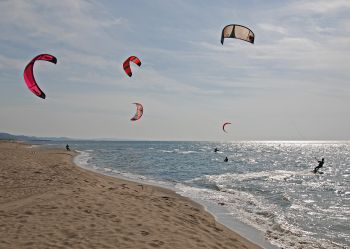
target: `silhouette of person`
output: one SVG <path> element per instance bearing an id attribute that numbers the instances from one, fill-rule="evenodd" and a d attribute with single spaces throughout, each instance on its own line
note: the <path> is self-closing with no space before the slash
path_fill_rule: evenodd
<path id="1" fill-rule="evenodd" d="M 319 169 L 323 167 L 324 162 L 324 158 L 320 159 L 322 160 L 320 161 L 316 158 L 315 158 L 318 162 L 319 163 L 317 167 L 314 168 L 313 172 L 316 173 L 317 173 Z"/>
<path id="2" fill-rule="evenodd" d="M 70 151 L 69 145 L 67 143 L 66 148 L 67 149 L 65 150 Z"/>
<path id="3" fill-rule="evenodd" d="M 214 151 L 215 153 L 219 151 L 219 149 L 215 148 Z"/>
<path id="4" fill-rule="evenodd" d="M 228 158 L 226 157 L 225 156 L 224 162 L 228 162 Z"/>

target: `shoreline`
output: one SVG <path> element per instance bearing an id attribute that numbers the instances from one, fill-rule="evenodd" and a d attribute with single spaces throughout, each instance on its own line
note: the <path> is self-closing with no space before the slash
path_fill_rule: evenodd
<path id="1" fill-rule="evenodd" d="M 102 175 L 114 178 L 143 184 L 155 187 L 172 191 L 177 194 L 202 207 L 204 211 L 212 215 L 215 220 L 219 223 L 240 236 L 252 243 L 264 249 L 278 249 L 279 247 L 272 244 L 265 238 L 263 233 L 255 228 L 246 224 L 231 216 L 228 212 L 225 207 L 220 206 L 216 206 L 214 202 L 213 203 L 206 201 L 200 199 L 187 196 L 178 189 L 173 185 L 146 180 L 128 177 L 121 174 L 107 171 L 104 171 L 87 166 L 79 165 L 78 159 L 82 152 L 78 151 L 73 160 L 77 167 Z"/>
<path id="2" fill-rule="evenodd" d="M 72 161 L 77 154 L 60 149 L 51 149 L 36 147 L 29 144 L 16 142 L 0 141 L 0 175 L 2 182 L 0 190 L 0 247 L 17 248 L 133 248 L 262 248 L 218 222 L 212 214 L 205 210 L 205 206 L 166 188 L 143 184 L 133 181 L 105 175 L 83 168 Z"/>
<path id="3" fill-rule="evenodd" d="M 113 177 L 121 178 L 153 185 L 169 188 L 184 196 L 188 197 L 192 200 L 206 207 L 213 207 L 214 211 L 206 209 L 215 217 L 217 221 L 249 240 L 248 236 L 254 236 L 255 232 L 251 233 L 251 229 L 247 231 L 245 228 L 250 227 L 255 231 L 255 225 L 260 228 L 267 228 L 259 226 L 259 220 L 252 220 L 252 224 L 246 219 L 250 225 L 245 225 L 241 231 L 237 231 L 237 222 L 229 222 L 233 219 L 241 220 L 240 213 L 241 209 L 236 209 L 235 205 L 231 205 L 230 196 L 226 199 L 225 193 L 216 199 L 216 192 L 205 186 L 203 190 L 194 184 L 186 184 L 186 182 L 171 180 L 168 181 L 156 174 L 146 172 L 146 177 L 139 173 L 130 173 L 128 168 L 124 166 L 123 161 L 117 160 L 110 161 L 104 160 L 96 153 L 98 149 L 105 147 L 85 146 L 82 152 L 86 156 L 77 162 L 90 170 L 94 170 L 100 174 L 109 175 L 113 175 Z M 274 243 L 276 248 L 299 248 L 303 247 L 312 248 L 347 248 L 346 244 L 342 244 L 327 240 L 321 237 L 311 236 L 308 229 L 304 230 L 293 230 L 293 227 L 289 227 L 288 223 L 284 223 L 277 220 L 271 219 L 272 222 L 260 238 L 263 240 L 271 239 L 270 243 Z M 147 168 L 149 168 L 157 170 L 157 162 Z M 164 150 L 160 147 L 156 148 L 167 153 L 176 150 Z M 250 240 L 261 247 L 265 247 L 255 240 Z M 181 167 L 181 163 L 177 165 L 173 163 L 172 167 Z M 281 173 L 276 170 L 277 175 L 283 175 L 284 171 Z M 246 200 L 244 195 L 239 197 L 244 201 Z M 114 167 L 114 162 L 121 167 Z M 154 145 L 152 144 L 149 149 L 154 149 Z M 269 174 L 274 180 L 274 174 Z M 230 212 L 225 211 L 221 212 L 223 208 Z M 266 213 L 261 213 L 263 218 Z M 245 219 L 245 213 L 241 216 Z M 186 150 L 192 152 L 190 148 Z M 167 168 L 166 164 L 162 166 Z M 223 206 L 219 203 L 225 203 Z M 259 235 L 257 236 L 252 239 L 256 239 Z M 118 151 L 114 151 L 119 155 Z M 275 173 L 275 171 L 270 172 Z"/>

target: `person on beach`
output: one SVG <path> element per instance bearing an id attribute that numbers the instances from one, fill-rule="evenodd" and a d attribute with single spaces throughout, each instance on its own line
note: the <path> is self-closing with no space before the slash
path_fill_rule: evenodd
<path id="1" fill-rule="evenodd" d="M 214 151 L 216 153 L 220 150 L 217 148 L 215 148 Z"/>
<path id="2" fill-rule="evenodd" d="M 70 151 L 69 145 L 67 143 L 66 148 L 67 149 L 65 150 Z"/>
<path id="3" fill-rule="evenodd" d="M 320 159 L 322 160 L 320 162 L 316 157 L 314 158 L 318 161 L 319 165 L 318 166 L 314 168 L 313 173 L 317 173 L 319 169 L 323 167 L 324 162 L 324 158 Z"/>
<path id="4" fill-rule="evenodd" d="M 224 162 L 228 162 L 228 157 L 225 157 Z"/>

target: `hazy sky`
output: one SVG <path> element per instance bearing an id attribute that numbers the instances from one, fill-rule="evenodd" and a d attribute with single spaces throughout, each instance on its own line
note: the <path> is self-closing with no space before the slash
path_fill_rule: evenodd
<path id="1" fill-rule="evenodd" d="M 267 0 L 216 1 L 164 0 L 97 1 L 67 0 L 54 1 L 40 0 L 34 1 L 0 0 L 0 132 L 41 136 L 66 136 L 78 138 L 102 138 L 172 140 L 258 140 L 350 139 L 350 0 L 275 1 Z M 27 89 L 23 79 L 23 69 L 30 60 L 40 53 L 48 53 L 57 57 L 59 63 L 37 62 L 34 71 L 39 85 L 47 96 L 45 100 L 38 98 Z M 255 34 L 255 45 L 234 39 L 226 39 L 223 47 L 220 42 L 222 27 L 233 23 L 241 24 L 251 28 Z M 142 67 L 132 66 L 134 74 L 131 79 L 123 72 L 122 63 L 130 55 L 137 55 L 142 61 Z M 134 122 L 129 121 L 135 112 L 134 101 L 144 104 L 144 114 L 140 121 Z M 232 123 L 225 134 L 220 127 L 227 121 Z"/>

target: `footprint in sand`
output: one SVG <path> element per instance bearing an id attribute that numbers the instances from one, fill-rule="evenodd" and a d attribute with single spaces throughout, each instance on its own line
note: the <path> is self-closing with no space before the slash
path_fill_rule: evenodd
<path id="1" fill-rule="evenodd" d="M 156 240 L 154 240 L 150 243 L 148 244 L 151 245 L 153 247 L 159 247 L 165 243 L 162 241 Z"/>
<path id="2" fill-rule="evenodd" d="M 190 209 L 194 211 L 199 212 L 200 210 L 196 208 L 191 207 Z"/>
<path id="3" fill-rule="evenodd" d="M 124 189 L 128 189 L 130 188 L 125 185 L 127 184 L 121 184 L 122 188 Z"/>

